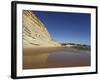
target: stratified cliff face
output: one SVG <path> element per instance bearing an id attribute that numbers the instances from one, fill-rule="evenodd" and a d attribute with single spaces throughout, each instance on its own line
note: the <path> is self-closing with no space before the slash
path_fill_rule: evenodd
<path id="1" fill-rule="evenodd" d="M 45 47 L 49 46 L 47 47 L 55 46 L 53 47 L 60 46 L 61 46 L 59 42 L 55 41 L 53 41 L 48 31 L 44 25 L 35 15 L 35 14 L 28 10 L 23 10 L 22 16 L 22 20 L 23 34 L 23 47 L 34 47 L 39 46 L 43 47 L 47 46 Z"/>

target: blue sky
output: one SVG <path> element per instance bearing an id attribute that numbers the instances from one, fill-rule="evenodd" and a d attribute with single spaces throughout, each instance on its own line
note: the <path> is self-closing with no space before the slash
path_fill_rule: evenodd
<path id="1" fill-rule="evenodd" d="M 54 12 L 38 11 L 33 11 L 35 14 L 42 22 L 46 27 L 51 35 L 51 36 L 53 39 L 58 41 L 62 43 L 74 43 L 89 44 L 90 46 L 90 25 L 91 27 L 90 22 L 91 18 L 90 14 L 82 13 L 70 13 L 58 12 Z"/>

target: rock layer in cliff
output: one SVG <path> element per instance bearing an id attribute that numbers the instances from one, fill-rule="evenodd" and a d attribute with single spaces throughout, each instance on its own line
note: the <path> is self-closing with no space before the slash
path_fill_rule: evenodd
<path id="1" fill-rule="evenodd" d="M 23 33 L 22 38 L 23 36 L 23 47 L 37 47 L 38 46 L 42 47 L 46 47 L 49 46 L 47 47 L 55 46 L 53 47 L 60 46 L 60 43 L 56 41 L 53 40 L 50 35 L 44 24 L 40 21 L 32 11 L 28 10 L 23 10 L 22 15 L 22 21 Z"/>

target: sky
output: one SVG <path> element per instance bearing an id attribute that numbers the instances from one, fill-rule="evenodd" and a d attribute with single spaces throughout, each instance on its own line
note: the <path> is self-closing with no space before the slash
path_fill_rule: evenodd
<path id="1" fill-rule="evenodd" d="M 55 12 L 39 11 L 33 11 L 34 14 L 35 12 L 35 14 L 45 26 L 48 30 L 50 34 L 54 41 L 55 40 L 56 40 L 62 43 L 72 43 L 81 44 L 85 44 L 90 45 L 90 25 L 91 27 L 90 23 L 91 25 L 90 21 L 91 15 L 86 13 L 76 13 L 60 12 Z"/>

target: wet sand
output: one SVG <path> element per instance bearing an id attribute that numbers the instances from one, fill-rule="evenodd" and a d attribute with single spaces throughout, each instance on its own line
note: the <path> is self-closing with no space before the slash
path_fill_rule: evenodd
<path id="1" fill-rule="evenodd" d="M 23 69 L 29 69 L 44 68 L 49 68 L 64 67 L 73 67 L 86 66 L 90 66 L 90 51 L 88 50 L 82 50 L 73 48 L 57 47 L 41 47 L 37 48 L 24 48 L 23 51 Z"/>

